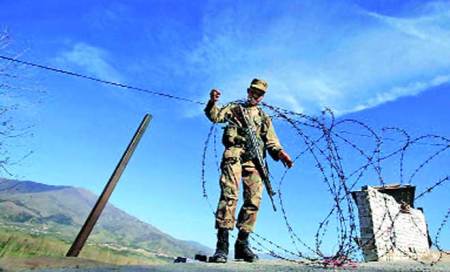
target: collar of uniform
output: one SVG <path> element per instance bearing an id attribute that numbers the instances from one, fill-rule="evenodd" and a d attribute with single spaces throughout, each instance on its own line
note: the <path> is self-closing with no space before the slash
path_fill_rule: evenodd
<path id="1" fill-rule="evenodd" d="M 247 100 L 243 102 L 242 105 L 243 107 L 251 109 L 249 108 L 256 108 L 259 106 L 257 105 L 252 105 L 247 101 L 249 100 Z"/>

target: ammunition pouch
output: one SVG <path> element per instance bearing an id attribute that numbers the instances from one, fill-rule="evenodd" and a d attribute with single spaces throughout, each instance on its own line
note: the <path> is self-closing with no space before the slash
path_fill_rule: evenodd
<path id="1" fill-rule="evenodd" d="M 252 160 L 256 157 L 255 156 L 254 152 L 251 151 L 250 148 L 246 147 L 244 147 L 244 152 L 241 157 L 241 161 L 244 162 Z"/>
<path id="2" fill-rule="evenodd" d="M 246 142 L 246 138 L 240 135 L 244 134 L 243 133 L 241 129 L 235 126 L 229 125 L 225 128 L 225 129 L 222 140 L 224 146 L 227 148 L 234 146 L 235 147 L 244 147 Z"/>
<path id="3" fill-rule="evenodd" d="M 231 165 L 236 163 L 239 162 L 239 158 L 235 157 L 231 157 L 227 158 L 224 158 L 223 161 L 224 164 L 231 164 Z"/>

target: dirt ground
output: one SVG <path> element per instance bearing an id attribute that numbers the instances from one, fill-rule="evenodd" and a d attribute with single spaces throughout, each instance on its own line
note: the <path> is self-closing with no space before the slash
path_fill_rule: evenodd
<path id="1" fill-rule="evenodd" d="M 162 272 L 207 271 L 215 272 L 224 271 L 260 272 L 268 271 L 322 271 L 326 270 L 331 271 L 450 271 L 450 260 L 445 260 L 433 266 L 426 266 L 413 262 L 377 263 L 368 263 L 356 264 L 356 267 L 338 268 L 325 269 L 322 267 L 312 267 L 283 261 L 265 260 L 254 263 L 236 262 L 232 261 L 225 264 L 216 264 L 195 262 L 148 266 L 117 266 L 80 258 L 46 257 L 33 257 L 31 258 L 9 257 L 0 258 L 0 271 L 4 272 L 15 271 L 28 271 L 39 272 L 43 271 L 54 272 L 71 272 L 88 271 L 92 272 L 123 271 L 141 272 L 148 271 Z"/>

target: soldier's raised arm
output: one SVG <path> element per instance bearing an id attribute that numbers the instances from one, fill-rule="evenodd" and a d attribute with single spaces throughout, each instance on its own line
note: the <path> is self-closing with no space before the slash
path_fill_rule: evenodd
<path id="1" fill-rule="evenodd" d="M 212 89 L 210 93 L 210 98 L 204 110 L 205 113 L 209 120 L 214 123 L 221 123 L 225 122 L 227 118 L 226 117 L 230 114 L 229 110 L 229 106 L 227 106 L 220 108 L 216 105 L 218 100 L 219 100 L 221 93 L 220 91 L 216 89 Z"/>

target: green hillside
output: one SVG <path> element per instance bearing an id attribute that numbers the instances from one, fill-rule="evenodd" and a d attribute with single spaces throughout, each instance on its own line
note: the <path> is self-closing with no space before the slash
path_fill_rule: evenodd
<path id="1" fill-rule="evenodd" d="M 76 236 L 97 198 L 95 195 L 84 189 L 64 186 L 53 186 L 32 182 L 0 179 L 0 232 L 0 255 L 20 255 L 25 254 L 64 255 L 69 246 Z M 192 256 L 198 252 L 209 253 L 211 250 L 196 243 L 179 240 L 164 233 L 156 228 L 129 215 L 111 205 L 107 205 L 87 243 L 92 246 L 83 250 L 82 254 L 91 254 L 89 258 L 95 256 L 104 261 L 104 255 L 132 256 L 134 259 L 147 258 L 152 261 L 163 261 L 178 256 Z"/>

